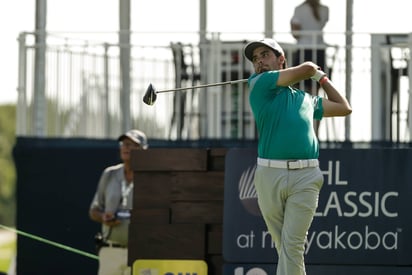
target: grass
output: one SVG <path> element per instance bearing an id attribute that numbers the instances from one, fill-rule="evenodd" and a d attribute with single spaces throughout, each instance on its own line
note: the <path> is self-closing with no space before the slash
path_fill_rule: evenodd
<path id="1" fill-rule="evenodd" d="M 7 231 L 1 230 L 0 231 L 0 272 L 8 273 L 7 272 L 8 270 L 13 258 L 15 257 L 16 251 L 16 237 L 15 233 Z"/>

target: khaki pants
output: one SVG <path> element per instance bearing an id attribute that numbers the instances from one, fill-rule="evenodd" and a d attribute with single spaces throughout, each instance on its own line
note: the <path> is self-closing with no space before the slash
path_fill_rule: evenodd
<path id="1" fill-rule="evenodd" d="M 258 197 L 258 203 L 269 232 L 271 235 L 279 256 L 277 271 L 277 275 L 305 275 L 304 254 L 304 247 L 307 233 L 311 224 L 317 207 L 319 192 L 323 183 L 323 176 L 319 168 L 307 168 L 295 170 L 291 170 L 258 166 L 255 173 L 255 185 Z"/>
<path id="2" fill-rule="evenodd" d="M 128 251 L 126 248 L 122 248 L 102 247 L 99 252 L 99 268 L 98 275 L 131 275 L 131 268 L 127 264 L 128 255 Z"/>

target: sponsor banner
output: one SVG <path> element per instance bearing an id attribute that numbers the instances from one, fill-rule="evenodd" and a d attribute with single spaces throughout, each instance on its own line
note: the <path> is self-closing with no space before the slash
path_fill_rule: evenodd
<path id="1" fill-rule="evenodd" d="M 205 262 L 201 260 L 136 260 L 133 265 L 133 274 L 138 275 L 194 275 L 207 275 L 207 266 Z"/>
<path id="2" fill-rule="evenodd" d="M 412 149 L 323 149 L 320 153 L 320 168 L 324 176 L 324 182 L 319 199 L 319 203 L 313 223 L 308 233 L 305 251 L 306 264 L 329 264 L 408 265 L 412 264 L 412 258 L 408 255 L 412 248 L 412 222 L 410 208 L 412 201 L 412 169 L 408 166 L 412 165 Z M 275 249 L 260 213 L 253 184 L 253 177 L 256 164 L 257 153 L 255 149 L 232 149 L 226 155 L 223 251 L 223 256 L 227 262 L 249 263 L 276 263 L 277 257 Z"/>
<path id="3" fill-rule="evenodd" d="M 382 275 L 392 274 L 401 275 L 408 275 L 412 274 L 412 267 L 403 267 L 381 266 L 357 266 L 323 265 L 307 265 L 306 268 L 308 274 L 327 275 L 333 274 L 336 275 L 367 275 L 365 274 Z M 223 274 L 228 275 L 270 275 L 276 273 L 276 264 L 225 264 Z"/>

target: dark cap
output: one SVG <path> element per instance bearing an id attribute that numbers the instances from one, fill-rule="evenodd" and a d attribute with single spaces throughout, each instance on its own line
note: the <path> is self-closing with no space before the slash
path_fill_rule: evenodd
<path id="1" fill-rule="evenodd" d="M 128 131 L 120 136 L 119 135 L 118 141 L 122 141 L 124 138 L 128 138 L 134 142 L 140 145 L 142 149 L 147 149 L 148 147 L 148 143 L 146 135 L 141 131 L 134 129 Z"/>
<path id="2" fill-rule="evenodd" d="M 244 48 L 244 56 L 251 61 L 252 61 L 253 55 L 253 51 L 257 48 L 261 46 L 265 46 L 268 47 L 277 52 L 281 55 L 284 55 L 284 52 L 282 48 L 274 39 L 266 38 L 265 39 L 254 41 L 249 42 Z"/>

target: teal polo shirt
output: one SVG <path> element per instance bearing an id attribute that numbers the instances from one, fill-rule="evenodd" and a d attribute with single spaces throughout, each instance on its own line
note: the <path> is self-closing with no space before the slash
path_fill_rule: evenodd
<path id="1" fill-rule="evenodd" d="M 271 159 L 316 159 L 319 155 L 319 144 L 313 126 L 313 119 L 319 120 L 323 117 L 322 98 L 318 96 L 313 96 L 303 91 L 295 89 L 289 86 L 277 86 L 277 82 L 279 77 L 279 71 L 271 71 L 258 74 L 254 74 L 249 77 L 248 82 L 250 93 L 249 98 L 250 104 L 256 123 L 259 135 L 258 150 L 258 156 L 262 158 Z"/>

